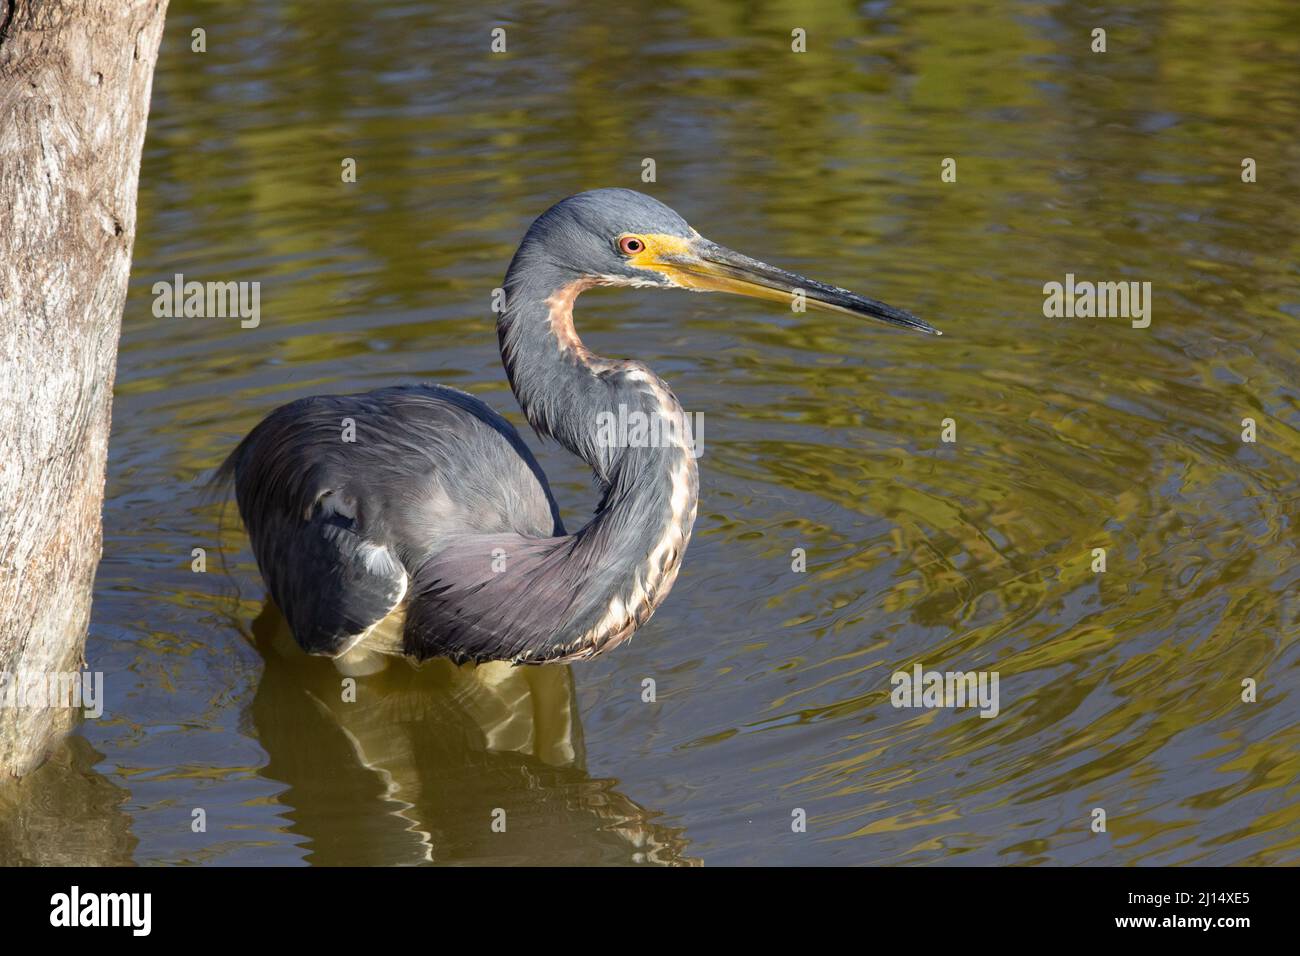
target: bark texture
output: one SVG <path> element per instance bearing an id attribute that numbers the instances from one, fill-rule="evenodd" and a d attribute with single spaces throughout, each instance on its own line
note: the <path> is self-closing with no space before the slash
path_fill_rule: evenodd
<path id="1" fill-rule="evenodd" d="M 0 673 L 47 673 L 77 670 L 82 661 L 94 575 L 101 552 L 101 512 L 117 346 L 135 233 L 138 172 L 166 0 L 0 0 Z M 41 761 L 52 736 L 68 727 L 76 712 L 66 708 L 5 707 L 0 699 L 0 774 L 23 774 Z"/>

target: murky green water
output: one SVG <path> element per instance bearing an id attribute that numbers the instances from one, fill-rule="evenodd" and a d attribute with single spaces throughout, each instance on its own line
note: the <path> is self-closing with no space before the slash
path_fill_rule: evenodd
<path id="1" fill-rule="evenodd" d="M 108 705 L 21 787 L 0 831 L 2 860 L 253 864 L 258 863 L 1294 863 L 1300 860 L 1297 511 L 1300 450 L 1300 146 L 1300 9 L 1288 2 L 1147 2 L 1124 14 L 1078 4 L 834 3 L 506 4 L 495 20 L 465 4 L 298 2 L 172 3 L 146 145 L 133 285 L 124 325 L 89 664 L 106 675 Z M 628 646 L 521 687 L 473 688 L 446 668 L 401 668 L 361 684 L 358 704 L 344 704 L 329 664 L 273 650 L 277 627 L 234 513 L 203 504 L 197 485 L 260 416 L 292 397 L 431 378 L 473 391 L 522 424 L 496 354 L 489 299 L 527 222 L 557 197 L 603 184 L 645 188 L 722 243 L 914 310 L 946 331 L 940 340 L 732 298 L 626 291 L 587 294 L 577 325 L 596 353 L 646 360 L 705 421 L 699 523 L 671 599 Z M 1001 713 L 893 708 L 890 674 L 914 666 L 999 672 Z M 262 321 L 153 318 L 151 285 L 178 272 L 193 280 L 260 280 Z M 1044 282 L 1082 280 L 1152 282 L 1152 319 L 1043 317 Z M 595 503 L 585 469 L 551 444 L 538 451 L 573 528 Z M 506 26 L 509 53 L 488 55 L 491 27 Z M 1089 52 L 1094 26 L 1108 28 L 1108 53 Z M 209 549 L 209 573 L 190 571 L 192 548 Z M 789 52 L 792 28 L 807 29 L 809 53 Z M 192 28 L 207 29 L 207 54 L 189 52 Z M 339 181 L 344 157 L 357 159 L 358 183 Z M 639 184 L 644 158 L 656 160 L 657 184 Z M 942 158 L 957 159 L 957 182 L 940 181 Z M 1257 161 L 1258 183 L 1241 182 L 1242 158 Z M 793 548 L 807 549 L 807 572 L 791 572 Z M 1096 807 L 1107 810 L 1107 833 L 1089 829 Z M 791 832 L 794 808 L 807 811 L 807 833 Z"/>

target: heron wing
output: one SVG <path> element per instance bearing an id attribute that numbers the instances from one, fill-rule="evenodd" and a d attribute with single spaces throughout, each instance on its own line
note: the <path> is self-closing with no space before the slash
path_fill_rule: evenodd
<path id="1" fill-rule="evenodd" d="M 558 509 L 537 463 L 510 424 L 475 397 L 442 386 L 405 386 L 349 396 L 322 396 L 300 400 L 275 410 L 243 439 L 214 479 L 234 478 L 238 503 L 262 576 L 300 646 L 309 653 L 339 656 L 360 641 L 368 630 L 404 602 L 411 571 L 454 535 L 510 532 L 535 537 L 563 534 Z"/>
<path id="2" fill-rule="evenodd" d="M 555 638 L 557 623 L 563 620 L 566 606 L 573 598 L 573 589 L 556 578 L 552 589 L 545 578 L 548 556 L 568 539 L 525 539 L 511 534 L 462 537 L 424 563 L 413 576 L 405 624 L 405 652 L 418 660 L 444 655 L 457 663 L 528 658 L 553 659 L 561 656 L 544 650 Z"/>
<path id="3" fill-rule="evenodd" d="M 430 557 L 411 575 L 404 627 L 404 652 L 418 660 L 444 655 L 458 663 L 500 660 L 531 664 L 588 658 L 626 638 L 634 627 L 598 626 L 609 610 L 609 601 L 599 598 L 615 583 L 608 577 L 613 571 L 574 566 L 572 536 L 542 539 L 500 533 L 496 535 L 468 535 L 455 539 L 441 552 Z M 635 623 L 642 623 L 649 613 L 642 613 Z"/>
<path id="4" fill-rule="evenodd" d="M 284 615 L 297 642 L 306 652 L 336 657 L 346 652 L 402 602 L 409 581 L 405 569 L 389 547 L 368 540 L 356 530 L 355 521 L 329 509 L 327 494 L 306 521 L 275 517 L 263 525 L 253 548 L 268 589 Z"/>

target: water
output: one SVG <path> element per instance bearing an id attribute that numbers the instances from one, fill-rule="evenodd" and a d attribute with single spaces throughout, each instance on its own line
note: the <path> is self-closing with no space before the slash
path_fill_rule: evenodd
<path id="1" fill-rule="evenodd" d="M 158 69 L 141 181 L 139 239 L 121 346 L 99 573 L 86 658 L 106 675 L 107 707 L 4 798 L 0 860 L 244 864 L 418 863 L 1234 864 L 1300 861 L 1297 505 L 1300 411 L 1298 209 L 1300 14 L 1287 2 L 1140 4 L 1126 15 L 1074 4 L 825 4 L 507 5 L 503 19 L 418 3 L 173 3 Z M 496 354 L 490 300 L 526 223 L 559 196 L 605 184 L 645 188 L 721 243 L 912 310 L 945 330 L 941 340 L 719 295 L 598 290 L 579 301 L 577 326 L 595 352 L 647 361 L 705 421 L 699 521 L 672 597 L 631 643 L 599 659 L 486 693 L 438 665 L 361 680 L 357 704 L 343 704 L 331 665 L 274 651 L 277 625 L 233 512 L 203 503 L 199 483 L 266 411 L 295 397 L 431 378 L 475 392 L 523 427 Z M 999 672 L 1001 713 L 891 707 L 891 673 L 914 666 Z M 154 318 L 152 285 L 178 273 L 191 280 L 261 281 L 261 321 Z M 1043 284 L 1077 279 L 1153 283 L 1152 320 L 1043 317 Z M 573 528 L 595 503 L 584 467 L 529 434 Z M 508 54 L 486 52 L 495 25 L 507 27 Z M 1089 32 L 1107 26 L 1109 53 L 1090 53 Z M 809 53 L 789 53 L 791 28 L 808 30 Z M 194 547 L 208 549 L 208 574 L 190 571 Z M 207 54 L 189 52 L 194 27 L 207 29 Z M 1257 160 L 1258 183 L 1240 181 L 1242 157 Z M 343 158 L 356 158 L 358 183 L 339 181 Z M 957 183 L 940 182 L 942 158 L 957 159 Z M 1240 440 L 1245 417 L 1256 419 L 1258 442 Z M 1107 810 L 1107 833 L 1090 831 L 1096 807 Z M 792 572 L 792 549 L 806 549 L 807 572 Z M 1241 701 L 1244 679 L 1257 681 L 1258 702 Z M 658 183 L 639 183 L 648 156 Z"/>

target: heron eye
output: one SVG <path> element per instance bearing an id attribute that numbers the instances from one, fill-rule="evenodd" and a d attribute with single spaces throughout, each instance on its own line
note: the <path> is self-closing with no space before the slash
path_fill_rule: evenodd
<path id="1" fill-rule="evenodd" d="M 627 255 L 635 255 L 645 250 L 645 244 L 643 240 L 634 236 L 624 236 L 618 240 L 618 247 L 621 252 Z"/>

